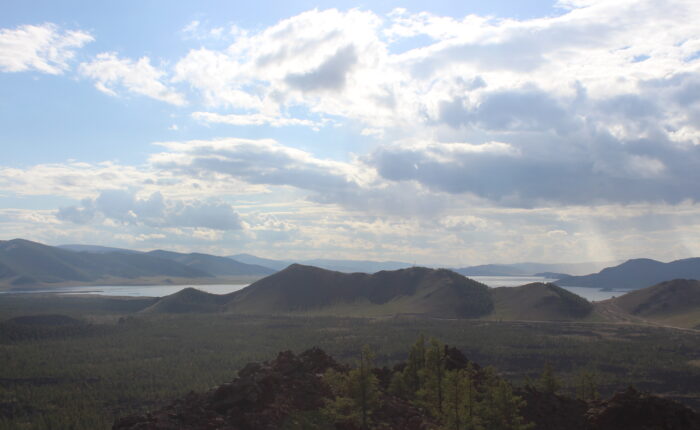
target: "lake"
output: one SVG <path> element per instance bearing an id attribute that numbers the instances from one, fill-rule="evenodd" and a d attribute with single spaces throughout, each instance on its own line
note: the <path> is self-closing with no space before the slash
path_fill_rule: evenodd
<path id="1" fill-rule="evenodd" d="M 214 285 L 159 285 L 141 286 L 137 285 L 123 286 L 71 286 L 46 289 L 19 290 L 7 291 L 4 293 L 20 293 L 24 294 L 35 293 L 81 294 L 93 294 L 109 296 L 123 296 L 162 297 L 172 294 L 189 287 L 215 294 L 224 294 L 240 290 L 249 284 L 216 284 Z"/>
<path id="2" fill-rule="evenodd" d="M 48 289 L 19 290 L 0 292 L 1 293 L 47 293 L 70 294 L 93 294 L 109 296 L 158 297 L 169 295 L 189 287 L 215 294 L 225 294 L 240 290 L 249 284 L 218 284 L 216 285 L 163 285 L 141 286 L 136 285 L 128 286 L 73 286 Z M 469 276 L 474 280 L 493 288 L 500 287 L 513 287 L 535 282 L 551 282 L 553 279 L 529 276 Z M 590 301 L 599 301 L 622 295 L 628 291 L 604 291 L 598 288 L 572 287 L 562 286 L 566 289 Z"/>

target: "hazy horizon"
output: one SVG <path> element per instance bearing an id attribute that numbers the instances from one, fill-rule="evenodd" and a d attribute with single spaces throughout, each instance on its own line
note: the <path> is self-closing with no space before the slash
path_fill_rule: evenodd
<path id="1" fill-rule="evenodd" d="M 161 249 L 227 255 L 242 253 L 279 260 L 321 258 L 403 262 L 458 267 L 482 264 L 608 262 L 643 257 L 666 261 L 700 256 L 700 30 L 700 3 L 683 0 L 671 2 L 582 0 L 466 2 L 381 2 L 377 4 L 340 1 L 323 3 L 266 1 L 252 5 L 219 1 L 98 4 L 75 1 L 55 2 L 7 3 L 0 21 L 0 140 L 6 153 L 0 162 L 0 239 L 22 238 L 52 245 L 75 243 L 143 250 Z"/>

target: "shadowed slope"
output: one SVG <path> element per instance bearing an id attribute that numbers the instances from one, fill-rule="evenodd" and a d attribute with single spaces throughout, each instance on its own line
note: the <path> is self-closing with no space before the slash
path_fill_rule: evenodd
<path id="1" fill-rule="evenodd" d="M 533 283 L 517 287 L 503 287 L 492 289 L 492 295 L 495 305 L 494 318 L 510 320 L 571 320 L 583 318 L 590 314 L 593 309 L 593 305 L 583 298 L 553 284 Z"/>
<path id="2" fill-rule="evenodd" d="M 295 264 L 282 271 L 258 281 L 242 290 L 231 294 L 230 309 L 237 312 L 254 313 L 285 313 L 289 312 L 330 310 L 334 313 L 361 315 L 371 315 L 411 313 L 445 317 L 478 317 L 491 311 L 493 305 L 487 287 L 451 271 L 442 269 L 438 270 L 417 267 L 392 271 L 382 271 L 371 275 L 362 273 L 348 274 Z"/>

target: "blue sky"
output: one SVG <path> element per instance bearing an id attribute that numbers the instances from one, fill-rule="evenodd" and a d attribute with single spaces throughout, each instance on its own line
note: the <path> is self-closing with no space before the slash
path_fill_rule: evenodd
<path id="1" fill-rule="evenodd" d="M 11 2 L 0 17 L 0 143 L 6 155 L 0 161 L 0 238 L 22 237 L 51 244 L 88 243 L 143 249 L 195 250 L 223 255 L 244 252 L 275 258 L 316 258 L 392 259 L 444 265 L 526 261 L 605 261 L 643 256 L 666 260 L 700 255 L 700 63 L 700 6 L 693 2 L 566 0 L 559 1 L 429 2 L 164 2 Z"/>

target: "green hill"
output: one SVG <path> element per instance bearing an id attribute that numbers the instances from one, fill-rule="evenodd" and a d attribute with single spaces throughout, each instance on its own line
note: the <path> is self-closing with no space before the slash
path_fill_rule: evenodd
<path id="1" fill-rule="evenodd" d="M 584 318 L 590 314 L 593 309 L 593 305 L 585 299 L 551 283 L 532 283 L 518 287 L 503 287 L 492 289 L 491 291 L 495 307 L 492 318 L 508 320 L 538 320 L 542 321 L 557 320 L 574 320 Z"/>
<path id="2" fill-rule="evenodd" d="M 670 280 L 653 286 L 631 292 L 619 297 L 609 300 L 609 304 L 622 311 L 647 320 L 683 327 L 700 327 L 700 281 L 683 279 Z"/>
<path id="3" fill-rule="evenodd" d="M 20 239 L 0 241 L 0 286 L 30 286 L 66 282 L 88 283 L 107 278 L 126 279 L 160 276 L 165 276 L 186 278 L 211 277 L 208 273 L 173 261 L 143 254 L 77 252 Z"/>
<path id="4" fill-rule="evenodd" d="M 392 271 L 381 271 L 374 274 L 355 273 L 349 274 L 295 264 L 282 271 L 262 279 L 239 291 L 232 293 L 228 308 L 234 312 L 267 314 L 301 312 L 341 315 L 368 316 L 407 314 L 416 314 L 450 318 L 468 318 L 481 316 L 490 312 L 493 306 L 488 287 L 445 269 L 432 269 L 416 267 Z"/>
<path id="5" fill-rule="evenodd" d="M 227 296 L 208 293 L 194 288 L 186 288 L 178 292 L 161 298 L 152 305 L 141 312 L 148 313 L 205 313 L 220 312 L 224 310 L 224 306 L 227 300 Z"/>
<path id="6" fill-rule="evenodd" d="M 174 313 L 189 312 L 219 312 L 223 310 L 239 314 L 261 314 L 268 315 L 291 314 L 373 317 L 403 315 L 416 315 L 443 318 L 481 318 L 515 320 L 573 320 L 586 318 L 594 307 L 586 300 L 553 284 L 536 283 L 510 288 L 506 287 L 493 289 L 449 270 L 416 267 L 391 271 L 381 271 L 374 274 L 336 272 L 315 267 L 296 264 L 260 280 L 241 290 L 225 295 L 216 295 L 190 289 L 163 298 L 149 308 L 148 312 Z"/>

